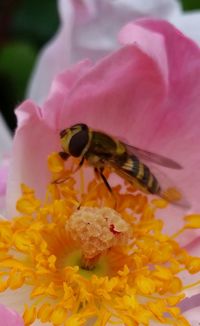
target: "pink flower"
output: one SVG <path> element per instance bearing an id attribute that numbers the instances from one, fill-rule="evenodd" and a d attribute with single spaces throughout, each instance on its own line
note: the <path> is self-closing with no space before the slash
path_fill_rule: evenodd
<path id="1" fill-rule="evenodd" d="M 182 11 L 179 1 L 175 0 L 150 0 L 147 2 L 136 0 L 119 0 L 115 1 L 109 0 L 58 0 L 58 9 L 61 23 L 58 31 L 51 41 L 46 45 L 39 55 L 28 90 L 28 97 L 40 104 L 44 101 L 48 93 L 54 77 L 72 64 L 77 62 L 85 58 L 91 58 L 94 62 L 110 52 L 119 48 L 119 44 L 117 41 L 117 34 L 121 27 L 128 22 L 141 17 L 155 17 L 165 19 L 171 22 L 196 41 L 200 42 L 200 36 L 199 32 L 200 28 L 200 14 L 198 11 L 186 13 Z"/>
<path id="2" fill-rule="evenodd" d="M 57 77 L 54 81 L 48 98 L 41 108 L 28 99 L 17 108 L 18 126 L 14 141 L 14 158 L 12 171 L 10 179 L 8 207 L 14 208 L 15 202 L 19 195 L 19 183 L 24 182 L 36 189 L 41 197 L 48 179 L 46 164 L 46 158 L 49 153 L 60 150 L 58 131 L 77 122 L 84 122 L 91 126 L 116 136 L 135 146 L 168 156 L 181 164 L 185 168 L 179 172 L 171 170 L 166 172 L 183 190 L 192 206 L 192 212 L 199 212 L 198 188 L 200 183 L 200 176 L 197 172 L 200 160 L 199 151 L 199 85 L 200 81 L 198 72 L 200 68 L 199 49 L 196 45 L 167 23 L 163 21 L 141 20 L 134 24 L 130 24 L 122 29 L 120 36 L 121 41 L 129 44 L 104 58 L 94 65 L 88 60 L 79 63 Z M 177 210 L 176 217 L 180 214 Z"/>
<path id="3" fill-rule="evenodd" d="M 200 212 L 199 194 L 200 176 L 198 169 L 200 165 L 200 153 L 199 149 L 200 130 L 199 126 L 200 118 L 199 108 L 200 100 L 200 51 L 197 45 L 183 35 L 167 22 L 147 19 L 126 25 L 121 31 L 119 38 L 123 45 L 119 50 L 103 58 L 95 64 L 88 60 L 82 61 L 61 74 L 53 82 L 49 96 L 41 107 L 30 100 L 25 101 L 17 108 L 18 126 L 14 140 L 13 158 L 8 187 L 8 208 L 11 215 L 15 210 L 15 204 L 20 195 L 20 183 L 24 183 L 35 189 L 39 198 L 44 198 L 47 185 L 50 179 L 47 167 L 47 156 L 55 151 L 60 152 L 59 131 L 76 123 L 85 123 L 94 129 L 100 130 L 124 140 L 130 144 L 171 158 L 181 164 L 185 169 L 178 171 L 167 169 L 162 170 L 183 190 L 191 205 L 191 209 L 185 212 L 181 209 L 171 205 L 167 210 L 163 210 L 166 232 L 173 233 L 184 224 L 181 216 Z M 191 252 L 195 252 L 199 246 L 199 232 L 195 230 L 184 233 L 180 242 L 187 245 Z M 197 290 L 188 296 L 198 294 Z"/>
<path id="4" fill-rule="evenodd" d="M 24 324 L 23 320 L 22 319 L 16 312 L 11 310 L 7 308 L 1 304 L 0 305 L 0 325 L 3 326 L 23 326 Z"/>

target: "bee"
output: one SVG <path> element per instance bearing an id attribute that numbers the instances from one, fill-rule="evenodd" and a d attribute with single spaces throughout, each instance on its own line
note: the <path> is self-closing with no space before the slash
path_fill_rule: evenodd
<path id="1" fill-rule="evenodd" d="M 105 167 L 109 166 L 118 175 L 127 181 L 131 184 L 137 185 L 140 190 L 147 193 L 160 196 L 167 200 L 167 201 L 185 206 L 182 194 L 177 188 L 170 185 L 167 188 L 161 181 L 162 177 L 158 177 L 158 173 L 153 171 L 149 166 L 154 164 L 173 169 L 182 169 L 182 166 L 170 159 L 154 153 L 149 152 L 127 144 L 105 133 L 91 129 L 86 124 L 80 123 L 65 129 L 60 132 L 60 138 L 62 150 L 59 154 L 65 160 L 71 156 L 80 158 L 80 162 L 78 168 L 82 166 L 85 159 L 90 165 L 94 167 L 95 171 L 102 179 L 105 185 L 112 194 L 112 189 L 103 173 Z"/>

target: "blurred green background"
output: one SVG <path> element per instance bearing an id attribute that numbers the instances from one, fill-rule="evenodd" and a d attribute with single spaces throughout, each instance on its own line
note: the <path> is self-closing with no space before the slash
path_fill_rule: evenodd
<path id="1" fill-rule="evenodd" d="M 57 4 L 56 0 L 0 0 L 0 108 L 7 123 L 12 131 L 15 129 L 16 123 L 15 117 L 12 109 L 24 98 L 25 91 L 30 74 L 39 50 L 52 36 L 57 29 L 59 22 L 57 11 Z M 184 10 L 200 9 L 200 0 L 181 0 Z"/>

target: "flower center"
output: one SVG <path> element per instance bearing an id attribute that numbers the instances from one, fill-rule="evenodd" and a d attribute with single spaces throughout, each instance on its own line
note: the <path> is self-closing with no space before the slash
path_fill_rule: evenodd
<path id="1" fill-rule="evenodd" d="M 33 190 L 22 184 L 22 196 L 18 201 L 16 207 L 20 215 L 9 221 L 0 221 L 1 254 L 0 259 L 0 275 L 1 279 L 0 288 L 2 292 L 11 289 L 16 297 L 19 289 L 26 286 L 30 300 L 25 308 L 23 316 L 26 325 L 32 324 L 36 318 L 43 323 L 49 322 L 55 325 L 85 325 L 86 321 L 94 318 L 94 324 L 105 326 L 108 322 L 117 324 L 132 325 L 142 324 L 148 325 L 152 319 L 164 324 L 181 325 L 189 325 L 176 305 L 185 297 L 184 290 L 191 285 L 183 284 L 180 273 L 184 271 L 194 274 L 200 271 L 200 259 L 196 257 L 191 257 L 173 238 L 163 233 L 163 222 L 155 217 L 159 208 L 164 210 L 167 204 L 164 200 L 156 199 L 149 201 L 146 195 L 140 193 L 125 183 L 113 187 L 113 196 L 109 193 L 104 184 L 94 176 L 88 183 L 84 182 L 84 174 L 89 172 L 87 166 L 82 167 L 80 178 L 73 174 L 73 165 L 67 168 L 57 154 L 52 154 L 48 161 L 53 180 L 48 187 L 46 199 L 44 203 L 37 199 Z M 186 217 L 186 224 L 184 228 L 199 227 L 196 214 Z M 106 171 L 106 177 L 109 177 L 110 171 Z"/>
<path id="2" fill-rule="evenodd" d="M 100 256 L 116 245 L 120 245 L 120 243 L 127 241 L 128 235 L 129 224 L 123 220 L 123 218 L 114 210 L 110 208 L 83 207 L 73 213 L 69 218 L 66 224 L 66 230 L 70 235 L 82 252 L 82 268 L 90 270 L 94 268 Z"/>

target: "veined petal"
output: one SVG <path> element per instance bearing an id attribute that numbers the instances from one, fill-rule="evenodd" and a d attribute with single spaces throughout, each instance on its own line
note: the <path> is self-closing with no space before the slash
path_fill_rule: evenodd
<path id="1" fill-rule="evenodd" d="M 151 107 L 160 106 L 165 96 L 167 86 L 163 77 L 152 58 L 146 54 L 134 45 L 129 45 L 104 58 L 91 68 L 74 86 L 69 94 L 60 110 L 60 129 L 81 121 L 86 123 L 90 126 L 96 128 L 116 136 L 123 137 L 130 140 L 130 134 L 132 139 L 135 133 L 134 128 L 136 123 L 141 123 L 144 117 L 143 112 L 144 109 L 151 120 Z M 123 86 L 121 83 L 123 79 Z"/>
<path id="2" fill-rule="evenodd" d="M 68 116 L 67 111 L 61 118 L 60 115 L 65 101 L 70 91 L 73 91 L 73 89 L 79 81 L 84 75 L 88 73 L 92 67 L 92 63 L 88 60 L 84 60 L 67 70 L 66 72 L 62 73 L 55 78 L 51 86 L 50 93 L 42 108 L 42 115 L 45 122 L 52 129 L 59 133 L 61 129 L 61 125 L 60 120 L 62 120 L 67 123 Z M 59 112 L 60 112 L 58 115 L 58 110 L 54 110 L 58 106 L 60 107 Z M 64 128 L 64 123 L 63 126 Z"/>
<path id="3" fill-rule="evenodd" d="M 0 314 L 1 322 L 0 320 L 1 325 L 6 326 L 24 326 L 24 323 L 21 317 L 14 311 L 5 307 L 4 305 L 0 304 Z"/>
<path id="4" fill-rule="evenodd" d="M 157 52 L 156 45 L 152 48 L 151 39 L 149 35 L 150 31 L 164 37 L 165 47 L 165 51 L 167 57 L 169 88 L 165 103 L 162 108 L 162 114 L 160 109 L 156 107 L 151 111 L 154 118 L 154 125 L 148 120 L 145 121 L 149 129 L 149 135 L 145 140 L 149 143 L 144 144 L 145 147 L 157 152 L 163 147 L 166 155 L 174 159 L 181 164 L 184 168 L 181 172 L 169 171 L 171 178 L 185 190 L 187 196 L 192 204 L 193 211 L 199 210 L 199 204 L 195 197 L 195 193 L 200 183 L 200 176 L 197 172 L 193 180 L 192 175 L 197 169 L 200 163 L 199 146 L 198 140 L 200 136 L 200 132 L 197 121 L 200 121 L 199 108 L 199 94 L 198 90 L 200 86 L 200 50 L 193 42 L 185 37 L 165 22 L 149 20 L 142 20 L 125 26 L 120 35 L 121 40 L 124 44 L 137 42 L 139 47 L 143 49 L 148 53 Z M 147 33 L 147 37 L 142 37 L 143 34 Z M 141 130 L 141 125 L 137 127 Z M 191 155 L 186 154 L 191 152 Z"/>
<path id="5" fill-rule="evenodd" d="M 59 75 L 52 87 L 52 92 L 41 110 L 30 101 L 24 102 L 17 110 L 18 119 L 19 123 L 14 142 L 14 151 L 13 155 L 14 159 L 9 180 L 8 199 L 9 212 L 13 211 L 15 206 L 15 202 L 19 195 L 19 187 L 20 183 L 25 183 L 36 189 L 38 195 L 44 194 L 44 188 L 48 179 L 48 174 L 46 168 L 46 158 L 48 154 L 54 151 L 60 151 L 59 138 L 59 131 L 73 124 L 81 121 L 87 123 L 92 127 L 100 129 L 112 134 L 125 135 L 128 130 L 133 128 L 135 116 L 138 112 L 138 120 L 143 120 L 142 112 L 143 108 L 148 108 L 156 106 L 160 106 L 166 91 L 166 86 L 161 74 L 151 58 L 135 46 L 131 45 L 125 47 L 114 53 L 106 57 L 96 65 L 92 66 L 88 61 L 78 64 L 64 74 Z M 121 87 L 121 82 L 126 75 L 126 81 L 123 87 Z M 115 128 L 121 123 L 121 130 L 119 131 Z M 143 94 L 148 92 L 148 97 L 144 99 Z M 149 109 L 149 118 L 151 118 L 151 113 Z M 34 133 L 32 128 L 34 122 Z M 123 109 L 123 117 L 121 114 Z"/>
<path id="6" fill-rule="evenodd" d="M 38 123 L 36 127 L 37 133 L 32 134 L 32 119 L 22 129 L 20 121 L 15 138 L 15 144 L 20 140 L 21 153 L 28 153 L 28 157 L 31 157 L 31 162 L 21 158 L 16 158 L 22 163 L 23 169 L 19 163 L 14 164 L 16 172 L 12 175 L 20 175 L 16 183 L 25 182 L 36 189 L 38 194 L 42 194 L 47 177 L 45 157 L 51 152 L 60 150 L 59 139 L 59 131 L 75 123 L 85 122 L 92 128 L 104 131 L 121 139 L 132 145 L 155 152 L 173 159 L 183 166 L 184 170 L 161 169 L 173 182 L 181 188 L 192 205 L 192 213 L 199 212 L 198 190 L 200 183 L 199 173 L 193 173 L 198 170 L 200 162 L 199 142 L 200 134 L 199 123 L 200 117 L 199 113 L 200 57 L 199 49 L 192 41 L 185 37 L 171 25 L 164 21 L 148 20 L 141 20 L 129 26 L 129 39 L 126 38 L 125 43 L 130 43 L 112 54 L 105 57 L 94 65 L 87 61 L 75 66 L 58 77 L 52 88 L 49 98 L 42 108 L 37 115 Z M 164 220 L 168 219 L 167 227 L 174 233 L 174 216 L 179 217 L 176 221 L 176 227 L 182 218 L 182 212 L 177 208 L 171 208 L 165 212 Z M 33 166 L 37 173 L 37 181 L 33 180 Z M 23 117 L 26 112 L 27 101 L 23 105 Z M 16 181 L 12 181 L 10 189 L 14 190 Z M 195 231 L 183 239 L 190 240 Z M 29 137 L 32 142 L 33 150 L 28 144 Z M 151 46 L 155 40 L 155 47 Z M 13 208 L 15 202 L 12 197 Z M 22 170 L 17 174 L 17 169 Z M 169 216 L 173 216 L 170 220 Z"/>
<path id="7" fill-rule="evenodd" d="M 17 110 L 18 123 L 18 128 L 15 135 L 14 140 L 12 158 L 10 165 L 10 171 L 8 180 L 7 203 L 7 216 L 15 212 L 16 199 L 20 192 L 20 185 L 22 180 L 32 185 L 37 185 L 37 191 L 40 196 L 44 195 L 43 191 L 49 176 L 47 168 L 46 158 L 49 152 L 57 150 L 59 147 L 59 140 L 55 131 L 49 128 L 42 117 L 40 108 L 30 101 L 25 101 Z"/>

